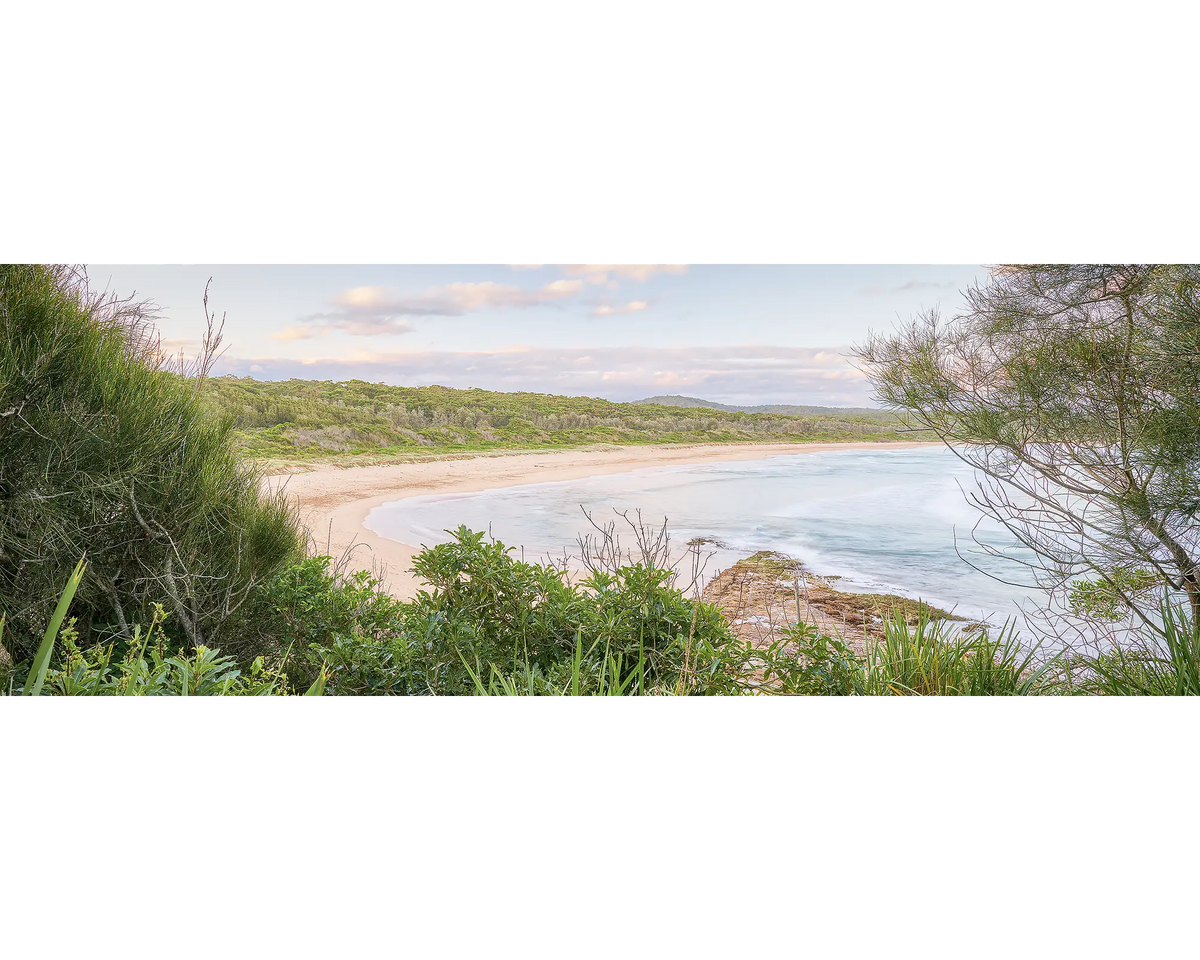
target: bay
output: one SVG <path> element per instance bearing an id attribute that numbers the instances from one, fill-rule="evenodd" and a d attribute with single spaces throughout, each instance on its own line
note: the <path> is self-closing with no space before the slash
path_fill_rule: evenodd
<path id="1" fill-rule="evenodd" d="M 987 522 L 963 495 L 975 487 L 974 472 L 948 449 L 927 447 L 910 450 L 853 450 L 776 456 L 769 459 L 653 468 L 561 482 L 524 484 L 476 493 L 420 496 L 382 505 L 370 513 L 365 525 L 380 535 L 416 546 L 445 542 L 460 524 L 490 533 L 529 560 L 578 555 L 577 538 L 591 531 L 584 509 L 599 523 L 617 520 L 619 533 L 625 526 L 620 511 L 656 525 L 665 519 L 676 548 L 697 537 L 716 541 L 706 571 L 708 576 L 755 552 L 771 549 L 798 558 L 819 575 L 841 577 L 838 588 L 916 597 L 971 618 L 1001 622 L 1042 597 L 1031 585 L 1017 586 L 995 578 L 1029 580 L 1023 568 L 987 552 L 973 538 L 1019 561 L 1030 557 L 1003 529 Z"/>

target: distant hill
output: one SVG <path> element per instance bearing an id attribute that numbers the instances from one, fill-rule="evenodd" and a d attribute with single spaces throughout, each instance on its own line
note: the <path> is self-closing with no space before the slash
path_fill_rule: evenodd
<path id="1" fill-rule="evenodd" d="M 641 404 L 618 403 L 597 398 L 447 388 L 442 386 L 404 387 L 353 381 L 262 381 L 227 376 L 205 380 L 202 395 L 215 414 L 231 417 L 242 454 L 256 459 L 301 460 L 368 457 L 383 458 L 461 451 L 562 448 L 601 444 L 632 444 L 916 440 L 891 413 L 843 408 L 778 407 L 745 408 L 767 411 L 750 416 L 738 408 L 710 409 L 697 399 L 665 397 Z M 689 410 L 678 402 L 696 405 Z"/>
<path id="2" fill-rule="evenodd" d="M 676 395 L 665 395 L 652 397 L 633 402 L 637 404 L 653 404 L 676 407 L 697 408 L 708 408 L 733 413 L 763 413 L 794 416 L 808 416 L 820 414 L 871 415 L 883 416 L 888 415 L 886 411 L 873 408 L 772 404 L 751 406 L 740 406 L 724 404 L 692 397 Z"/>

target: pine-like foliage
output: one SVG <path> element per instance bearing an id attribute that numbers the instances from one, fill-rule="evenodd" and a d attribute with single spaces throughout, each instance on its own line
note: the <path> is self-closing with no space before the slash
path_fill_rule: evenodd
<path id="1" fill-rule="evenodd" d="M 15 659 L 28 658 L 72 568 L 86 555 L 89 568 L 74 605 L 82 644 L 129 632 L 129 624 L 147 620 L 152 603 L 165 603 L 181 641 L 214 644 L 258 583 L 302 550 L 302 539 L 284 501 L 262 494 L 256 477 L 230 449 L 230 421 L 214 417 L 198 401 L 195 382 L 162 369 L 145 314 L 115 300 L 95 297 L 69 271 L 37 266 L 0 266 L 0 613 L 7 617 L 5 644 Z"/>

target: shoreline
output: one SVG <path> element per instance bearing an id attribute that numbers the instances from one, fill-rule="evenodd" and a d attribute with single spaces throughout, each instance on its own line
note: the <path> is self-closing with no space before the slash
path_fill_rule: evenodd
<path id="1" fill-rule="evenodd" d="M 756 460 L 790 454 L 834 452 L 840 450 L 911 449 L 942 446 L 941 442 L 841 442 L 624 446 L 595 450 L 529 451 L 357 467 L 326 466 L 265 476 L 262 481 L 269 490 L 283 490 L 298 508 L 300 517 L 317 545 L 336 559 L 349 549 L 351 569 L 372 570 L 381 576 L 387 589 L 400 599 L 411 599 L 423 584 L 408 569 L 422 546 L 389 540 L 362 526 L 369 512 L 384 503 L 433 494 L 466 494 L 534 483 L 567 481 L 666 466 Z"/>

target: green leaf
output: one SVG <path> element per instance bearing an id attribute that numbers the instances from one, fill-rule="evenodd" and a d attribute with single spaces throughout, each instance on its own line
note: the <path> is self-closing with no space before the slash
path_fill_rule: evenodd
<path id="1" fill-rule="evenodd" d="M 306 692 L 304 696 L 321 696 L 323 695 L 327 679 L 327 674 L 323 665 L 321 671 L 318 677 Z"/>
<path id="2" fill-rule="evenodd" d="M 65 588 L 35 656 L 30 673 L 23 690 L 23 695 L 36 696 L 40 694 L 48 670 L 50 657 L 62 623 L 84 574 L 86 567 L 86 560 L 82 557 Z"/>

